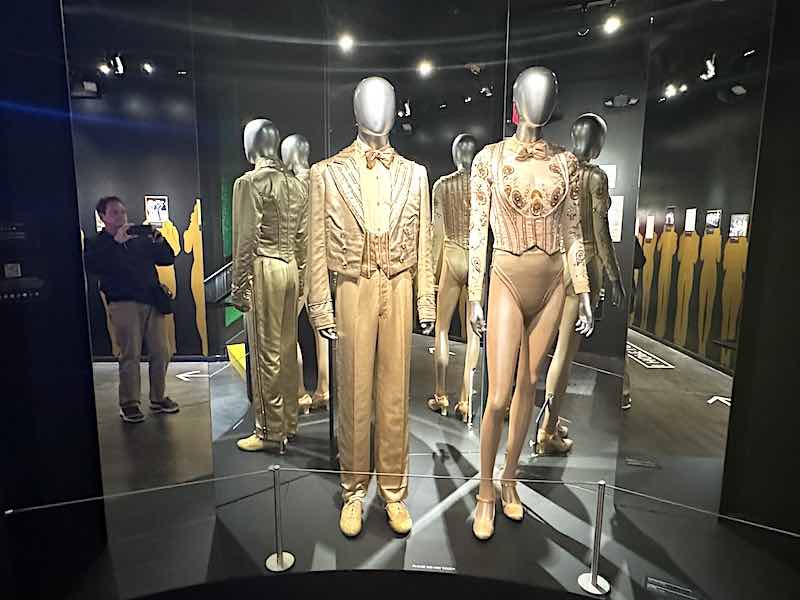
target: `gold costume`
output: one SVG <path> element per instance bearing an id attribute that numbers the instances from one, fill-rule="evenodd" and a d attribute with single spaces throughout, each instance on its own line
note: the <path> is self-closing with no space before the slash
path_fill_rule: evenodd
<path id="1" fill-rule="evenodd" d="M 698 352 L 704 355 L 708 353 L 708 342 L 712 326 L 716 297 L 718 273 L 718 266 L 721 260 L 722 250 L 721 233 L 719 229 L 715 228 L 703 236 L 700 252 L 700 259 L 703 263 L 701 268 L 699 293 L 698 334 L 699 338 L 698 347 Z"/>
<path id="2" fill-rule="evenodd" d="M 700 239 L 696 232 L 690 231 L 681 235 L 677 258 L 679 265 L 677 284 L 676 314 L 674 328 L 674 342 L 681 346 L 685 346 L 688 332 L 689 310 L 689 305 L 692 295 L 694 279 L 694 268 L 699 256 Z"/>
<path id="3" fill-rule="evenodd" d="M 388 146 L 376 152 L 358 140 L 334 156 L 313 166 L 310 175 L 311 220 L 309 315 L 316 330 L 335 327 L 338 338 L 335 351 L 340 465 L 343 471 L 369 472 L 371 468 L 370 426 L 374 416 L 374 448 L 375 468 L 378 472 L 399 474 L 378 476 L 379 493 L 387 503 L 402 501 L 407 493 L 408 415 L 413 279 L 416 269 L 417 307 L 420 321 L 435 321 L 435 297 L 432 264 L 432 233 L 426 169 L 398 155 Z M 370 475 L 343 474 L 340 479 L 345 502 L 366 496 Z M 328 272 L 336 273 L 335 314 Z"/>
<path id="4" fill-rule="evenodd" d="M 254 169 L 235 181 L 233 195 L 233 268 L 232 303 L 245 312 L 250 354 L 252 391 L 257 437 L 271 441 L 282 441 L 297 428 L 297 389 L 298 369 L 296 351 L 297 326 L 296 309 L 298 297 L 302 295 L 307 246 L 307 195 L 304 185 L 274 160 L 258 158 Z"/>
<path id="5" fill-rule="evenodd" d="M 435 237 L 442 240 L 442 264 L 437 293 L 437 316 L 435 330 L 434 370 L 435 376 L 435 403 L 446 412 L 448 404 L 446 382 L 446 373 L 449 363 L 449 340 L 448 336 L 453 315 L 458 307 L 461 296 L 467 288 L 468 278 L 468 254 L 470 203 L 469 170 L 460 169 L 437 180 L 433 187 L 434 225 Z M 456 410 L 463 415 L 464 420 L 468 421 L 469 402 L 471 398 L 474 374 L 479 356 L 479 340 L 471 327 L 466 325 L 467 344 L 462 384 L 459 401 Z"/>

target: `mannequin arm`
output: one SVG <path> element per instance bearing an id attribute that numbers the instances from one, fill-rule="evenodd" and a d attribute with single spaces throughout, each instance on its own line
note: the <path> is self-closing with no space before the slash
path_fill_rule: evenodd
<path id="1" fill-rule="evenodd" d="M 310 270 L 307 310 L 312 326 L 328 339 L 335 339 L 335 323 L 327 263 L 327 256 L 325 230 L 325 189 L 322 171 L 325 167 L 324 163 L 318 163 L 311 168 L 309 176 L 309 200 L 310 204 L 308 266 Z"/>
<path id="2" fill-rule="evenodd" d="M 470 208 L 468 282 L 468 298 L 471 304 L 476 304 L 480 308 L 483 294 L 484 276 L 488 239 L 489 220 L 491 199 L 490 160 L 491 154 L 488 148 L 484 148 L 477 155 L 472 166 L 470 184 Z"/>
<path id="3" fill-rule="evenodd" d="M 295 238 L 295 258 L 298 270 L 298 297 L 302 298 L 304 294 L 305 275 L 305 271 L 308 267 L 308 253 L 309 239 L 308 222 L 309 206 L 308 195 L 306 186 L 302 186 L 303 193 L 299 208 L 299 218 L 298 227 Z"/>
<path id="4" fill-rule="evenodd" d="M 257 200 L 258 196 L 253 189 L 248 177 L 240 177 L 234 184 L 232 203 L 233 260 L 232 287 L 232 302 L 236 308 L 243 312 L 250 311 L 252 304 L 253 270 L 257 240 L 256 232 L 262 216 Z"/>
<path id="5" fill-rule="evenodd" d="M 621 283 L 621 271 L 610 234 L 608 214 L 611 204 L 608 188 L 608 179 L 604 171 L 598 167 L 591 172 L 589 179 L 590 192 L 592 201 L 593 229 L 596 241 L 596 249 L 611 285 L 611 299 L 614 306 L 620 306 L 625 297 L 624 288 Z"/>
<path id="6" fill-rule="evenodd" d="M 418 237 L 417 294 L 417 310 L 423 333 L 428 334 L 432 331 L 436 316 L 436 299 L 432 260 L 432 232 L 429 191 L 427 173 L 426 168 L 419 166 L 420 217 Z"/>
<path id="7" fill-rule="evenodd" d="M 440 195 L 440 179 L 433 185 L 432 195 L 433 213 L 432 217 L 433 237 L 432 255 L 434 274 L 434 284 L 438 283 L 440 277 L 443 259 L 444 229 L 444 221 L 443 210 Z"/>

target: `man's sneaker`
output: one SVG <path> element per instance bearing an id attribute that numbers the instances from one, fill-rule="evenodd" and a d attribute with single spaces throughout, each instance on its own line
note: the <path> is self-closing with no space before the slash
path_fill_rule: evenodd
<path id="1" fill-rule="evenodd" d="M 140 423 L 144 421 L 145 417 L 138 405 L 129 406 L 121 407 L 119 412 L 120 416 L 124 422 L 131 423 Z"/>
<path id="2" fill-rule="evenodd" d="M 170 414 L 179 412 L 180 408 L 178 404 L 170 399 L 171 398 L 165 396 L 161 402 L 151 402 L 150 407 L 151 411 L 155 413 L 170 413 Z"/>

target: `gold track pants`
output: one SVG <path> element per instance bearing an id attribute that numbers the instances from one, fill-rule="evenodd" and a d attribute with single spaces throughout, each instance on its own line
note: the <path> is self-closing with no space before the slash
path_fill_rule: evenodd
<path id="1" fill-rule="evenodd" d="M 379 491 L 385 502 L 403 501 L 407 494 L 408 429 L 408 407 L 412 321 L 412 298 L 413 280 L 409 270 L 390 279 L 379 269 L 370 277 L 348 278 L 340 276 L 336 288 L 336 327 L 338 338 L 335 351 L 338 419 L 338 439 L 341 470 L 369 473 L 371 469 L 371 449 L 374 448 L 375 471 L 397 475 L 377 475 Z M 366 496 L 370 475 L 342 474 L 341 483 L 344 501 Z M 374 435 L 371 441 L 371 426 L 374 421 Z"/>
<path id="2" fill-rule="evenodd" d="M 295 261 L 287 263 L 279 259 L 267 257 L 257 257 L 254 264 L 253 302 L 252 308 L 246 315 L 250 359 L 252 398 L 257 434 L 264 439 L 281 442 L 288 434 L 296 432 L 298 416 L 297 391 L 298 367 L 296 350 L 297 332 L 298 271 Z"/>

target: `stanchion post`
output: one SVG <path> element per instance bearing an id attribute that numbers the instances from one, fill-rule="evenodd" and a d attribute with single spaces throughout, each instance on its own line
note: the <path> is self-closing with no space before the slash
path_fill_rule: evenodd
<path id="1" fill-rule="evenodd" d="M 601 544 L 603 524 L 606 482 L 601 480 L 597 485 L 596 517 L 595 521 L 591 560 L 591 569 L 589 573 L 584 573 L 579 576 L 578 581 L 579 586 L 586 592 L 594 595 L 601 596 L 608 594 L 611 588 L 609 582 L 598 574 L 599 568 L 599 563 L 601 552 Z"/>
<path id="2" fill-rule="evenodd" d="M 295 557 L 289 552 L 284 551 L 283 547 L 282 524 L 280 493 L 280 465 L 273 465 L 271 468 L 273 475 L 274 507 L 275 537 L 275 552 L 266 559 L 265 565 L 268 570 L 274 572 L 281 572 L 289 570 L 295 564 Z"/>

